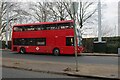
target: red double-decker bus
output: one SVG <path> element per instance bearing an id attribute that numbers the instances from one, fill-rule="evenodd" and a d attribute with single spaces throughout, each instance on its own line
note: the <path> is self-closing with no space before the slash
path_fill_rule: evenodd
<path id="1" fill-rule="evenodd" d="M 12 51 L 14 51 L 22 53 L 41 53 L 48 54 L 46 53 L 51 54 L 57 55 L 64 54 L 73 54 L 75 53 L 74 44 L 74 32 L 73 27 L 74 21 L 72 20 L 65 20 L 67 21 L 50 22 L 43 22 L 28 24 L 21 24 L 15 25 L 13 26 L 12 41 Z M 81 45 L 77 46 L 77 52 L 80 53 L 83 49 Z M 80 44 L 80 38 L 79 40 L 78 38 L 77 43 L 79 42 Z"/>

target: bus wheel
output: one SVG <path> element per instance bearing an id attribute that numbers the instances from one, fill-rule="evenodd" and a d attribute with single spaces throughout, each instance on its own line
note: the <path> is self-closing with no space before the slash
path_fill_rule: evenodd
<path id="1" fill-rule="evenodd" d="M 53 54 L 56 56 L 60 55 L 60 50 L 57 48 L 56 47 L 53 51 Z"/>
<path id="2" fill-rule="evenodd" d="M 25 48 L 20 48 L 20 53 L 24 54 L 26 52 Z"/>

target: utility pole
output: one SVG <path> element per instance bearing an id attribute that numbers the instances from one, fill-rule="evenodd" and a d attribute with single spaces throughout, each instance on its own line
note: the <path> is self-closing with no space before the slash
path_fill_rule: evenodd
<path id="1" fill-rule="evenodd" d="M 118 30 L 117 36 L 120 36 L 120 0 L 118 3 L 118 15 L 119 13 L 118 18 L 118 27 L 117 30 L 118 28 L 117 32 Z M 120 46 L 118 49 L 118 56 L 120 56 Z M 120 70 L 117 71 L 120 72 Z M 119 77 L 120 79 L 120 76 Z"/>
<path id="2" fill-rule="evenodd" d="M 75 18 L 76 18 L 75 14 L 77 13 L 78 7 L 78 3 L 77 2 L 73 2 L 72 4 L 72 8 L 71 6 L 72 10 L 71 11 L 73 15 L 74 23 L 73 28 L 74 26 L 74 43 L 75 55 L 76 68 L 76 72 L 80 71 L 78 69 L 78 63 L 77 50 L 77 43 L 76 42 L 77 38 L 76 31 L 76 27 Z"/>
<path id="3" fill-rule="evenodd" d="M 101 2 L 102 1 L 98 0 L 98 42 L 102 42 L 102 40 L 101 33 L 102 35 L 101 28 Z"/>
<path id="4" fill-rule="evenodd" d="M 21 17 L 22 13 L 23 12 L 19 11 L 19 15 L 20 15 L 19 19 L 19 23 L 22 24 L 22 15 Z M 19 8 L 19 10 L 21 6 L 21 2 Z"/>
<path id="5" fill-rule="evenodd" d="M 9 2 L 7 2 L 7 20 L 6 33 L 6 47 L 8 50 L 8 33 L 9 21 Z"/>
<path id="6" fill-rule="evenodd" d="M 94 51 L 97 52 L 106 52 L 106 41 L 102 41 L 102 36 L 101 23 L 101 2 L 102 1 L 98 0 L 98 42 L 94 42 Z"/>

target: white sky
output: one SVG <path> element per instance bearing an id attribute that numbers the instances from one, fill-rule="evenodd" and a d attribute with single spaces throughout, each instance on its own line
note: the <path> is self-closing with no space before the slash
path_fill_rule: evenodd
<path id="1" fill-rule="evenodd" d="M 62 0 L 0 0 L 2 1 L 15 2 L 38 2 L 42 1 L 49 2 L 47 1 L 51 2 L 60 1 L 65 1 L 66 0 Z M 118 2 L 120 0 L 100 0 L 102 2 Z M 93 2 L 94 1 L 95 2 L 100 1 L 98 0 L 81 0 L 82 1 L 86 1 Z M 79 2 L 77 1 L 81 1 L 79 0 L 71 0 L 72 1 Z M 67 0 L 66 1 L 69 1 L 70 1 L 70 0 Z"/>
<path id="2" fill-rule="evenodd" d="M 102 20 L 102 25 L 103 29 L 102 30 L 104 33 L 107 32 L 109 33 L 105 36 L 117 36 L 118 34 L 118 1 L 120 0 L 101 0 L 101 4 L 105 4 L 107 4 L 105 6 L 103 5 L 102 10 L 101 8 Z M 94 24 L 96 25 L 93 25 L 93 29 L 90 30 L 92 31 L 87 30 L 86 33 L 90 32 L 89 33 L 91 34 L 84 37 L 92 37 L 97 36 L 97 34 L 98 28 L 97 30 L 98 24 Z"/>
<path id="3" fill-rule="evenodd" d="M 114 0 L 108 0 L 110 1 L 106 0 L 109 2 L 105 2 L 107 5 L 106 9 L 103 9 L 102 13 L 100 14 L 102 14 L 104 19 L 103 20 L 102 25 L 106 25 L 105 24 L 107 25 L 105 29 L 112 29 L 111 32 L 113 33 L 109 35 L 114 36 L 118 35 L 118 4 L 117 0 L 116 1 Z"/>
<path id="4" fill-rule="evenodd" d="M 104 13 L 102 13 L 105 18 L 108 22 L 109 23 L 113 22 L 112 23 L 114 24 L 117 23 L 118 13 L 118 2 L 107 2 L 107 4 L 106 2 L 107 6 L 105 10 L 104 8 L 102 12 Z"/>
<path id="5" fill-rule="evenodd" d="M 118 35 L 118 1 L 120 1 L 120 0 L 101 0 L 101 2 L 107 4 L 105 5 L 107 6 L 102 8 L 102 14 L 101 12 L 102 16 L 102 26 L 106 28 L 103 29 L 109 30 L 111 29 L 111 31 L 110 36 L 114 36 Z M 57 0 L 1 0 L 3 1 L 7 1 L 11 2 L 9 1 L 16 2 L 29 2 L 34 1 L 35 2 L 44 1 L 48 2 L 46 1 L 53 1 L 51 2 L 59 1 Z M 92 34 L 98 34 L 96 33 L 97 29 L 96 26 L 98 25 L 94 25 L 95 29 L 96 30 L 93 30 L 94 33 Z M 97 2 L 99 0 L 82 0 L 83 1 L 93 1 Z M 77 1 L 77 2 L 81 0 L 73 0 L 71 1 Z M 60 1 L 64 1 L 66 0 L 58 0 Z"/>

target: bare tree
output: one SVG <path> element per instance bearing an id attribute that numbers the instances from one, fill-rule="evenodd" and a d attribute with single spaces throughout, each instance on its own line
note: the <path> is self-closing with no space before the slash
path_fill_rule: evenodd
<path id="1" fill-rule="evenodd" d="M 74 19 L 74 14 L 71 13 L 71 7 L 72 3 L 71 1 L 69 2 L 65 1 L 67 2 L 63 2 L 60 1 L 56 2 L 39 2 L 36 4 L 31 8 L 34 12 L 33 16 L 37 19 L 36 20 L 41 22 L 42 21 L 46 21 L 46 17 L 48 19 L 52 18 L 51 21 L 53 18 L 53 21 L 60 20 Z M 87 23 L 87 20 L 91 18 L 95 13 L 97 9 L 98 8 L 91 8 L 94 10 L 90 10 L 91 7 L 94 7 L 92 6 L 96 4 L 93 2 L 79 2 L 79 8 L 77 14 L 76 19 L 78 22 L 81 29 L 86 21 Z"/>
<path id="2" fill-rule="evenodd" d="M 9 9 L 8 7 L 9 11 L 10 12 L 11 12 L 13 8 L 14 8 L 16 3 L 11 3 L 5 2 L 1 2 L 0 5 L 0 36 L 2 36 L 2 33 L 5 32 L 5 29 L 7 25 L 7 17 L 6 19 L 7 13 L 6 15 L 7 11 L 7 7 L 8 5 L 6 4 L 9 4 Z M 13 19 L 13 18 L 16 16 L 11 14 L 9 17 L 9 19 L 8 23 L 10 23 Z"/>
<path id="3" fill-rule="evenodd" d="M 64 5 L 62 4 L 65 2 L 39 2 L 36 4 L 32 4 L 32 8 L 29 8 L 34 11 L 34 14 L 31 16 L 34 16 L 35 19 L 40 22 L 43 21 L 41 22 L 50 21 L 65 20 L 67 19 L 68 15 Z"/>
<path id="4" fill-rule="evenodd" d="M 16 18 L 14 19 L 16 22 L 18 22 L 18 23 L 23 23 L 24 22 L 24 20 L 27 20 L 30 17 L 30 14 L 26 11 L 22 9 L 13 10 L 17 15 Z M 26 22 L 27 23 L 27 21 Z M 16 19 L 16 20 L 15 19 Z"/>
<path id="5" fill-rule="evenodd" d="M 98 8 L 96 8 L 91 11 L 89 11 L 90 7 L 95 4 L 93 3 L 95 2 L 81 2 L 79 3 L 80 9 L 79 7 L 80 10 L 78 14 L 78 21 L 81 29 L 83 27 L 84 23 L 94 15 L 97 9 Z"/>
<path id="6" fill-rule="evenodd" d="M 8 30 L 11 34 L 13 24 L 16 22 L 24 22 L 20 20 L 26 20 L 29 15 L 30 14 L 26 11 L 20 8 L 20 2 L 19 4 L 14 2 L 1 2 L 0 5 L 0 35 L 1 37 L 4 36 L 5 32 L 6 32 L 7 20 L 7 10 L 9 10 L 9 14 L 10 14 L 8 17 L 8 23 L 9 25 Z M 9 3 L 9 8 L 8 6 Z"/>
<path id="7" fill-rule="evenodd" d="M 32 16 L 38 21 L 41 22 L 46 22 L 48 20 L 50 13 L 49 15 L 48 5 L 47 4 L 49 3 L 45 2 L 39 2 L 35 3 L 33 5 L 33 3 L 30 5 L 33 7 L 30 7 L 30 10 L 32 10 L 31 15 Z"/>
<path id="8" fill-rule="evenodd" d="M 50 3 L 48 4 L 49 8 L 49 10 L 54 14 L 52 16 L 54 17 L 54 21 L 57 20 L 66 20 L 68 16 L 66 9 L 64 5 L 64 2 L 53 2 L 55 3 Z"/>
<path id="9" fill-rule="evenodd" d="M 75 20 L 77 20 L 80 27 L 81 28 L 82 28 L 84 24 L 88 19 L 92 18 L 92 17 L 95 13 L 97 11 L 97 7 L 96 7 L 94 2 L 79 2 L 79 5 L 77 15 Z M 67 12 L 72 20 L 73 19 L 74 19 L 73 15 L 74 17 L 74 14 L 72 14 L 71 9 L 72 2 L 64 2 L 64 5 L 67 11 Z M 90 10 L 90 9 L 92 6 L 92 10 Z M 95 7 L 94 9 L 93 7 L 94 5 Z M 91 22 L 92 22 L 92 21 L 91 20 Z"/>
<path id="10" fill-rule="evenodd" d="M 69 13 L 68 14 L 70 18 L 70 19 L 74 19 L 75 20 L 74 16 L 73 18 L 74 14 L 73 16 L 71 9 L 72 3 L 71 1 L 69 2 L 63 2 L 63 6 L 64 5 L 67 12 L 65 13 Z"/>

